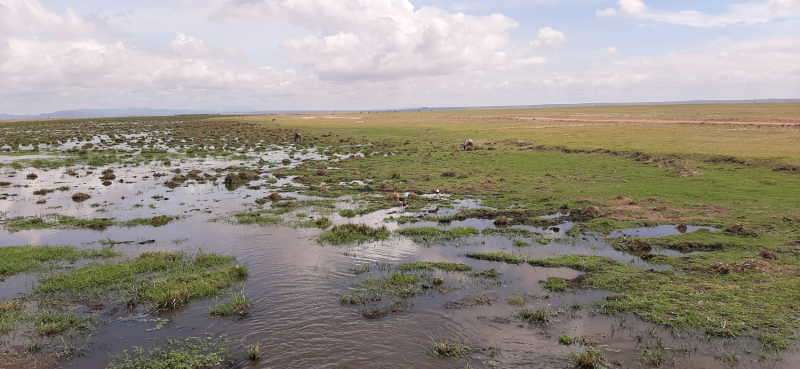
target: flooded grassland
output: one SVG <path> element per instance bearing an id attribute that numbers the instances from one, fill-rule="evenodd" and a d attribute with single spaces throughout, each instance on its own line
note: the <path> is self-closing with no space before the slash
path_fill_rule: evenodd
<path id="1" fill-rule="evenodd" d="M 649 107 L 630 112 L 618 109 L 384 113 L 370 114 L 130 118 L 0 123 L 0 361 L 0 368 L 183 368 L 228 367 L 257 368 L 630 368 L 653 367 L 710 368 L 740 367 L 789 368 L 799 357 L 796 351 L 800 289 L 800 158 L 796 106 L 762 104 L 725 111 L 725 106 L 697 108 L 704 122 L 663 123 L 670 116 L 692 118 L 688 107 Z M 625 126 L 531 119 L 544 114 L 568 117 L 602 116 L 641 121 Z M 776 124 L 762 126 L 736 124 L 738 115 Z M 476 142 L 468 151 L 460 145 L 468 137 Z"/>

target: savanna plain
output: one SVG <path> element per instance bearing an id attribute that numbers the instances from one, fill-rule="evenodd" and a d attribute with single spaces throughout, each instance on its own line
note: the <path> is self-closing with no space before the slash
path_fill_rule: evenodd
<path id="1" fill-rule="evenodd" d="M 800 305 L 800 104 L 721 104 L 224 116 L 184 116 L 0 122 L 0 368 L 698 368 L 794 368 L 800 357 L 797 351 Z"/>

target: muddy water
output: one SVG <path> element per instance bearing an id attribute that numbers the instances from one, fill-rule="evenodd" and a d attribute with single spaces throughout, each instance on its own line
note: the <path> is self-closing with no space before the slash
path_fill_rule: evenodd
<path id="1" fill-rule="evenodd" d="M 187 308 L 149 315 L 145 309 L 112 313 L 113 303 L 100 316 L 108 322 L 96 333 L 92 351 L 63 363 L 61 367 L 106 368 L 109 356 L 139 346 L 151 347 L 165 343 L 167 338 L 225 334 L 246 343 L 262 343 L 262 358 L 259 362 L 239 361 L 241 368 L 457 368 L 469 362 L 472 367 L 535 368 L 565 367 L 567 354 L 584 351 L 583 347 L 558 345 L 558 334 L 587 335 L 599 342 L 607 357 L 626 367 L 640 367 L 637 332 L 646 338 L 661 337 L 678 367 L 697 368 L 725 367 L 714 356 L 726 350 L 737 350 L 742 367 L 792 367 L 796 354 L 784 354 L 784 361 L 759 360 L 759 351 L 752 342 L 738 342 L 734 348 L 729 341 L 707 341 L 684 333 L 663 332 L 632 317 L 592 316 L 588 307 L 573 311 L 572 306 L 604 299 L 605 291 L 581 291 L 563 294 L 546 292 L 538 282 L 548 277 L 575 278 L 579 273 L 569 269 L 549 269 L 472 260 L 462 256 L 468 252 L 502 251 L 530 258 L 569 254 L 602 255 L 633 265 L 657 269 L 635 257 L 613 250 L 603 239 L 587 236 L 575 239 L 563 235 L 570 223 L 554 229 L 527 228 L 554 240 L 549 244 L 519 248 L 503 237 L 481 237 L 435 245 L 419 245 L 399 236 L 383 242 L 341 247 L 317 244 L 318 230 L 271 226 L 243 226 L 224 221 L 224 215 L 251 207 L 254 200 L 279 187 L 294 196 L 284 182 L 254 190 L 243 188 L 228 192 L 221 184 L 193 184 L 171 190 L 161 184 L 169 177 L 142 179 L 146 175 L 176 168 L 154 165 L 114 169 L 116 176 L 132 183 L 115 183 L 108 187 L 100 185 L 99 174 L 103 168 L 93 169 L 94 175 L 73 178 L 59 171 L 21 170 L 0 173 L 7 181 L 29 187 L 8 187 L 0 191 L 19 195 L 0 201 L 3 217 L 38 216 L 54 213 L 81 217 L 126 219 L 163 214 L 183 217 L 163 227 L 109 228 L 103 231 L 79 230 L 40 230 L 0 233 L 0 246 L 31 244 L 64 244 L 96 248 L 99 240 L 133 241 L 156 240 L 148 244 L 131 243 L 113 246 L 130 256 L 152 250 L 203 251 L 234 255 L 251 271 L 245 283 L 225 293 L 243 289 L 256 303 L 249 317 L 242 319 L 213 318 L 205 314 L 215 299 L 192 301 Z M 347 269 L 370 264 L 372 277 L 388 274 L 381 266 L 414 260 L 457 262 L 471 265 L 477 270 L 496 269 L 503 275 L 496 280 L 472 278 L 460 273 L 436 273 L 445 278 L 445 286 L 458 288 L 448 293 L 433 292 L 412 298 L 413 306 L 385 318 L 367 319 L 361 316 L 362 307 L 340 305 L 338 296 L 368 275 L 354 276 Z M 548 325 L 528 325 L 508 318 L 519 308 L 505 303 L 506 298 L 531 293 L 527 306 L 558 313 Z M 430 358 L 423 352 L 437 340 L 459 341 L 476 349 L 471 358 L 452 360 Z M 0 299 L 18 296 L 37 282 L 34 276 L 15 276 L 0 282 Z M 379 225 L 389 216 L 420 215 L 395 208 L 350 219 L 330 215 L 334 223 L 357 222 Z M 492 304 L 460 309 L 446 309 L 444 305 L 470 295 L 496 293 L 500 299 Z M 241 162 L 207 161 L 180 163 L 180 168 L 208 170 Z M 34 189 L 70 186 L 70 191 L 48 193 L 46 205 L 35 205 Z M 669 235 L 676 227 L 628 230 L 615 235 Z M 442 227 L 472 226 L 481 229 L 493 227 L 491 221 L 470 219 Z M 457 201 L 454 209 L 442 209 L 441 215 L 480 205 L 476 200 Z M 93 196 L 84 203 L 74 203 L 69 195 L 80 190 Z M 392 298 L 385 297 L 365 308 L 388 308 Z M 401 225 L 387 223 L 391 229 L 414 226 L 440 226 L 433 222 Z M 339 208 L 352 208 L 357 205 L 342 199 Z M 38 173 L 36 181 L 25 180 L 26 173 Z M 155 329 L 161 319 L 170 319 L 162 329 Z M 284 155 L 270 155 L 270 161 L 284 160 Z M 489 358 L 491 348 L 501 355 Z"/>

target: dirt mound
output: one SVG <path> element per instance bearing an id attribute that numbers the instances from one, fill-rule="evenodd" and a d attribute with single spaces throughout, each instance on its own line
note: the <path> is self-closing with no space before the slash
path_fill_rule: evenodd
<path id="1" fill-rule="evenodd" d="M 750 259 L 744 262 L 738 264 L 733 267 L 733 271 L 734 270 L 738 272 L 743 272 L 757 270 L 764 272 L 768 272 L 770 270 L 769 266 L 766 262 L 757 260 Z"/>

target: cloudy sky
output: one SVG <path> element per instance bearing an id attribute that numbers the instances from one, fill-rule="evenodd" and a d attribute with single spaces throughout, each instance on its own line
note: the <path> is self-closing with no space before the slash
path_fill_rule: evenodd
<path id="1" fill-rule="evenodd" d="M 469 106 L 714 99 L 800 98 L 800 0 L 704 1 L 672 0 L 151 0 L 131 1 L 95 0 L 0 0 L 0 113 L 30 114 L 69 109 L 146 107 L 153 108 L 243 110 L 300 109 L 384 109 L 431 106 Z"/>

